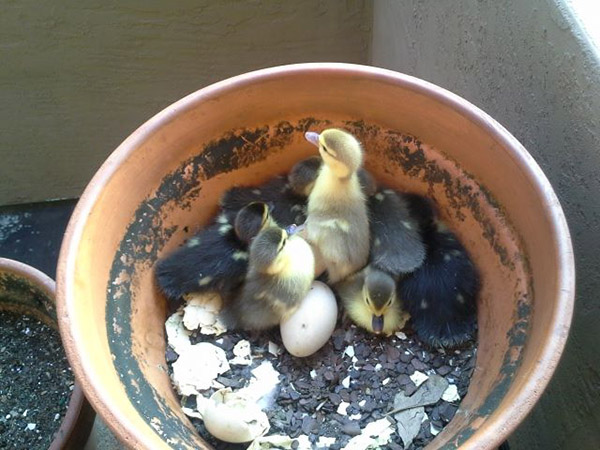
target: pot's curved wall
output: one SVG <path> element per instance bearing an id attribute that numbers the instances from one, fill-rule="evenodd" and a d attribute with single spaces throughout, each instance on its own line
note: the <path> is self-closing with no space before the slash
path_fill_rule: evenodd
<path id="1" fill-rule="evenodd" d="M 79 196 L 90 178 L 112 150 L 144 120 L 174 101 L 201 87 L 237 74 L 264 67 L 302 61 L 333 61 L 367 63 L 372 17 L 371 1 L 363 0 L 340 2 L 309 0 L 298 2 L 263 0 L 248 2 L 183 0 L 174 5 L 169 2 L 71 2 L 65 7 L 29 0 L 2 3 L 0 45 L 2 51 L 0 124 L 0 150 L 4 158 L 0 168 L 0 205 Z"/>
<path id="2" fill-rule="evenodd" d="M 597 54 L 568 8 L 559 0 L 527 0 L 462 2 L 459 10 L 455 2 L 446 2 L 377 0 L 374 7 L 372 61 L 374 65 L 401 71 L 433 82 L 457 93 L 483 109 L 513 133 L 535 158 L 550 180 L 559 196 L 570 226 L 577 258 L 578 297 L 570 339 L 561 363 L 548 389 L 530 416 L 509 441 L 513 449 L 539 450 L 596 448 L 600 439 L 600 374 L 597 369 L 600 356 L 598 324 L 600 320 L 600 275 L 597 269 L 600 264 L 596 242 L 600 226 L 600 176 L 600 119 L 600 70 Z"/>

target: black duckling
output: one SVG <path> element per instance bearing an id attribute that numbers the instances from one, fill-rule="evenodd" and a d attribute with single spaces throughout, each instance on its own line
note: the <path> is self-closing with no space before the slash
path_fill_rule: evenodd
<path id="1" fill-rule="evenodd" d="M 267 203 L 272 206 L 271 215 L 280 226 L 285 227 L 295 224 L 300 224 L 304 222 L 306 218 L 306 200 L 304 197 L 297 195 L 288 183 L 287 177 L 282 175 L 275 177 L 262 185 L 255 187 L 234 187 L 225 192 L 220 201 L 221 208 L 225 211 L 237 211 L 252 202 L 262 202 Z"/>
<path id="2" fill-rule="evenodd" d="M 371 245 L 369 261 L 370 265 L 389 274 L 396 280 L 403 274 L 412 272 L 422 264 L 425 258 L 425 246 L 422 241 L 419 222 L 411 216 L 407 202 L 402 195 L 390 189 L 383 189 L 368 199 L 371 240 Z"/>
<path id="3" fill-rule="evenodd" d="M 263 330 L 277 325 L 295 311 L 309 291 L 314 278 L 314 259 L 312 251 L 307 242 L 298 235 L 289 236 L 284 229 L 277 227 L 270 227 L 261 231 L 251 243 L 249 254 L 249 268 L 241 292 L 226 305 L 222 315 L 228 328 L 239 328 L 247 330 Z"/>
<path id="4" fill-rule="evenodd" d="M 414 194 L 405 196 L 412 215 L 419 221 L 427 251 L 425 260 L 421 267 L 401 280 L 398 286 L 399 294 L 412 318 L 413 327 L 421 340 L 432 347 L 443 347 L 450 348 L 460 346 L 474 337 L 476 325 L 476 301 L 480 286 L 479 275 L 466 250 L 451 231 L 438 219 L 431 204 L 427 199 Z"/>
<path id="5" fill-rule="evenodd" d="M 187 293 L 195 292 L 218 291 L 224 299 L 230 297 L 243 282 L 248 266 L 248 246 L 251 239 L 258 234 L 260 230 L 272 224 L 269 208 L 265 203 L 253 202 L 241 209 L 236 214 L 228 213 L 221 213 L 213 223 L 192 237 L 182 246 L 164 258 L 158 261 L 155 272 L 158 285 L 168 299 L 177 300 Z"/>
<path id="6" fill-rule="evenodd" d="M 363 152 L 360 144 L 356 138 L 345 131 L 337 129 L 328 129 L 319 134 L 310 132 L 305 133 L 307 140 L 317 146 L 323 162 L 308 200 L 308 212 L 304 234 L 309 242 L 315 247 L 315 257 L 326 267 L 329 283 L 335 283 L 366 266 L 369 254 L 369 226 L 366 201 L 366 197 L 362 190 L 358 179 L 357 172 L 362 163 Z"/>
<path id="7" fill-rule="evenodd" d="M 410 316 L 402 310 L 402 305 L 396 294 L 396 281 L 387 273 L 368 266 L 358 273 L 354 274 L 337 284 L 335 288 L 347 313 L 353 322 L 372 333 L 389 335 L 402 328 Z"/>

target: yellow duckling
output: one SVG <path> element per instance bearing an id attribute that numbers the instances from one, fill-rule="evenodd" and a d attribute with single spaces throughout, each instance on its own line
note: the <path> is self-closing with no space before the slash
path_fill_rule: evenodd
<path id="1" fill-rule="evenodd" d="M 389 274 L 371 267 L 368 267 L 334 286 L 348 315 L 356 324 L 373 333 L 389 335 L 403 327 L 410 316 L 402 310 L 402 305 L 396 294 L 396 282 Z"/>
<path id="2" fill-rule="evenodd" d="M 314 278 L 314 259 L 312 251 L 307 242 L 298 235 L 289 236 L 284 229 L 277 227 L 270 227 L 261 231 L 254 239 L 250 247 L 248 271 L 241 292 L 226 307 L 222 316 L 227 326 L 249 330 L 261 330 L 275 326 L 294 312 L 308 293 Z"/>
<path id="3" fill-rule="evenodd" d="M 342 280 L 365 266 L 369 255 L 369 225 L 365 195 L 362 190 L 357 174 L 362 164 L 363 153 L 360 143 L 350 134 L 340 129 L 328 129 L 319 134 L 311 132 L 306 133 L 306 139 L 318 147 L 323 162 L 308 199 L 306 227 L 304 232 L 307 239 L 315 249 L 315 257 L 321 262 L 328 273 L 328 279 L 331 284 Z"/>

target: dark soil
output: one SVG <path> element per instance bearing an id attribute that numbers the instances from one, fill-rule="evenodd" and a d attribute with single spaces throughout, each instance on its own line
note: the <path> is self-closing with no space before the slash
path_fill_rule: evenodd
<path id="1" fill-rule="evenodd" d="M 254 360 L 251 366 L 232 366 L 218 381 L 234 390 L 245 386 L 251 378 L 250 371 L 264 360 L 269 360 L 280 374 L 279 394 L 274 407 L 265 411 L 271 424 L 270 434 L 283 434 L 295 437 L 306 433 L 314 445 L 320 436 L 336 437 L 337 442 L 329 448 L 336 450 L 343 447 L 370 422 L 383 418 L 392 409 L 395 395 L 401 391 L 410 396 L 418 389 L 409 377 L 417 370 L 430 375 L 436 373 L 457 386 L 461 399 L 466 395 L 476 358 L 476 343 L 470 343 L 460 350 L 443 351 L 427 349 L 410 330 L 405 330 L 407 338 L 380 337 L 367 333 L 344 319 L 327 344 L 315 354 L 307 358 L 296 358 L 285 352 L 277 329 L 261 335 L 238 332 L 230 332 L 218 337 L 197 335 L 192 338 L 192 343 L 204 341 L 214 343 L 226 351 L 228 359 L 233 359 L 233 346 L 242 338 L 250 341 Z M 432 424 L 439 432 L 453 418 L 459 404 L 440 400 L 437 404 L 424 407 L 428 419 L 422 423 L 420 432 L 409 449 L 424 448 L 434 437 L 429 429 Z M 245 449 L 247 445 L 222 443 L 207 433 L 201 420 L 191 419 L 203 438 L 217 449 Z M 268 340 L 278 344 L 284 350 L 278 357 L 268 353 Z M 404 449 L 398 434 L 394 433 L 388 448 Z M 346 415 L 339 414 L 337 410 L 342 401 L 349 403 Z M 168 347 L 167 360 L 170 364 L 176 360 L 177 355 Z M 349 345 L 353 346 L 356 359 L 355 363 L 345 352 Z M 350 388 L 345 388 L 341 382 L 350 375 Z M 194 407 L 196 398 L 186 398 L 186 405 Z M 206 391 L 204 396 L 209 396 L 215 391 Z M 351 414 L 361 416 L 350 419 Z"/>
<path id="2" fill-rule="evenodd" d="M 65 355 L 58 331 L 31 317 L 0 310 L 0 399 L 0 448 L 29 449 L 47 449 L 59 428 L 66 411 L 74 383 L 74 378 Z"/>

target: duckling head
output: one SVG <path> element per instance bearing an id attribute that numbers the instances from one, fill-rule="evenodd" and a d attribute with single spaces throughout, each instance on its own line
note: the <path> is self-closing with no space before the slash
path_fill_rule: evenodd
<path id="1" fill-rule="evenodd" d="M 235 233 L 240 240 L 248 244 L 261 230 L 274 225 L 274 224 L 271 214 L 272 207 L 264 202 L 252 202 L 240 210 L 236 216 L 234 225 Z"/>
<path id="2" fill-rule="evenodd" d="M 309 196 L 313 188 L 321 166 L 322 162 L 321 158 L 318 156 L 312 156 L 295 164 L 288 175 L 288 182 L 292 191 L 298 196 L 307 197 Z"/>
<path id="3" fill-rule="evenodd" d="M 347 178 L 358 170 L 362 164 L 363 152 L 359 141 L 349 133 L 343 130 L 332 128 L 325 130 L 319 134 L 312 132 L 306 132 L 305 136 L 307 140 L 319 148 L 319 152 L 323 161 L 338 178 Z"/>
<path id="4" fill-rule="evenodd" d="M 363 298 L 368 310 L 371 314 L 371 331 L 376 334 L 381 334 L 385 329 L 389 329 L 391 324 L 385 323 L 386 319 L 396 321 L 395 316 L 397 312 L 396 284 L 393 278 L 386 273 L 378 270 L 369 270 L 366 276 L 363 287 Z"/>
<path id="5" fill-rule="evenodd" d="M 267 227 L 261 231 L 253 240 L 251 245 L 249 254 L 250 260 L 249 264 L 258 272 L 273 274 L 280 271 L 278 261 L 286 245 L 288 238 L 288 234 L 285 230 L 278 227 Z"/>
<path id="6" fill-rule="evenodd" d="M 289 235 L 286 230 L 276 226 L 263 229 L 252 242 L 249 253 L 249 265 L 253 271 L 281 278 L 294 279 L 304 284 L 308 279 L 308 284 L 313 281 L 315 266 L 314 257 L 311 247 L 304 239 L 297 235 Z"/>

